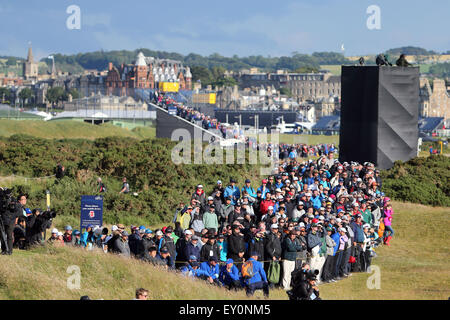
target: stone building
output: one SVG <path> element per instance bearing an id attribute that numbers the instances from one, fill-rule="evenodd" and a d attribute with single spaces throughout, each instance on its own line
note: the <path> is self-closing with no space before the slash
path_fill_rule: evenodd
<path id="1" fill-rule="evenodd" d="M 23 75 L 24 79 L 28 80 L 29 79 L 37 79 L 38 75 L 38 62 L 34 62 L 33 56 L 31 44 L 28 50 L 27 60 L 23 63 Z"/>
<path id="2" fill-rule="evenodd" d="M 241 89 L 258 86 L 273 86 L 278 90 L 284 87 L 290 89 L 293 98 L 300 102 L 305 101 L 314 101 L 320 99 L 332 97 L 336 96 L 339 97 L 341 93 L 341 81 L 340 76 L 335 76 L 330 73 L 284 73 L 280 71 L 275 73 L 242 73 L 235 75 Z"/>
<path id="3" fill-rule="evenodd" d="M 145 57 L 140 51 L 134 64 L 122 64 L 119 68 L 109 62 L 108 73 L 105 80 L 106 93 L 120 96 L 127 95 L 133 95 L 136 88 L 147 89 L 153 89 L 157 88 L 160 82 L 178 82 L 180 90 L 191 90 L 192 86 L 192 75 L 189 67 L 184 67 L 182 62 L 168 59 L 159 59 L 152 57 Z"/>
<path id="4" fill-rule="evenodd" d="M 434 78 L 432 88 L 429 81 L 426 77 L 420 77 L 420 108 L 419 113 L 421 117 L 443 117 L 446 121 L 450 120 L 450 97 L 446 85 L 445 80 L 441 79 L 435 79 Z"/>

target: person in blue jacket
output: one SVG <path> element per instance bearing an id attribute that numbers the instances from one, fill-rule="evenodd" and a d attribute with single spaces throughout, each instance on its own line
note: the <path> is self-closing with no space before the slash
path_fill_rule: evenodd
<path id="1" fill-rule="evenodd" d="M 206 273 L 205 278 L 209 283 L 213 284 L 220 285 L 219 277 L 220 271 L 217 258 L 213 256 L 209 258 L 209 261 L 206 261 L 200 264 L 200 270 L 202 270 Z"/>
<path id="2" fill-rule="evenodd" d="M 252 252 L 250 257 L 248 261 L 251 261 L 253 265 L 253 277 L 244 280 L 246 291 L 247 296 L 252 296 L 255 290 L 262 289 L 265 297 L 268 298 L 269 296 L 269 286 L 268 282 L 267 277 L 262 264 L 258 260 L 257 262 L 258 256 L 258 252 Z"/>
<path id="3" fill-rule="evenodd" d="M 181 273 L 186 276 L 196 278 L 208 277 L 208 273 L 206 271 L 199 268 L 200 266 L 199 262 L 197 261 L 195 256 L 193 256 L 189 258 L 189 262 L 186 262 L 185 265 L 180 268 Z"/>
<path id="4" fill-rule="evenodd" d="M 91 224 L 87 226 L 84 232 L 82 232 L 80 240 L 81 246 L 86 247 L 88 242 L 88 236 L 90 239 L 91 234 L 93 234 L 93 227 L 95 227 Z"/>
<path id="5" fill-rule="evenodd" d="M 252 201 L 255 201 L 257 197 L 256 191 L 255 191 L 253 187 L 251 187 L 251 181 L 248 179 L 245 180 L 245 186 L 242 188 L 241 193 L 243 194 L 245 190 L 252 199 Z"/>
<path id="6" fill-rule="evenodd" d="M 225 198 L 229 196 L 231 197 L 231 204 L 235 206 L 236 202 L 240 197 L 240 193 L 239 188 L 234 184 L 236 184 L 236 180 L 232 178 L 230 180 L 230 185 L 225 188 L 224 192 L 224 196 Z"/>
<path id="7" fill-rule="evenodd" d="M 238 289 L 242 288 L 242 284 L 241 284 L 239 271 L 235 264 L 234 263 L 233 259 L 226 259 L 226 264 L 221 267 L 220 270 L 219 276 L 219 280 L 222 284 L 230 289 L 233 289 L 238 290 Z"/>

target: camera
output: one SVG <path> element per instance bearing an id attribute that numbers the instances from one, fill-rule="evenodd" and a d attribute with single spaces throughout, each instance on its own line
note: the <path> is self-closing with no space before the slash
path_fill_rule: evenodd
<path id="1" fill-rule="evenodd" d="M 12 192 L 10 189 L 6 188 L 0 188 L 0 214 L 2 214 L 6 212 L 7 211 L 14 211 L 16 207 L 17 202 L 15 198 L 13 197 L 12 196 Z"/>
<path id="2" fill-rule="evenodd" d="M 46 210 L 48 211 L 44 211 L 41 215 L 44 219 L 49 220 L 50 220 L 56 217 L 56 212 L 55 212 L 51 210 Z"/>

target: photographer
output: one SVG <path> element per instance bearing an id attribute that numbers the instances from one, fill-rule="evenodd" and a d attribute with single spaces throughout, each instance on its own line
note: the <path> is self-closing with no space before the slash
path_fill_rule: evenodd
<path id="1" fill-rule="evenodd" d="M 17 202 L 15 198 L 11 196 L 11 190 L 2 188 L 0 191 L 0 235 L 1 241 L 2 255 L 11 255 L 13 250 L 13 233 L 15 226 L 17 223 L 18 217 L 22 216 L 23 214 L 21 207 Z"/>
<path id="2" fill-rule="evenodd" d="M 26 225 L 26 232 L 28 245 L 32 245 L 41 244 L 43 239 L 42 234 L 45 230 L 50 228 L 52 224 L 52 220 L 56 215 L 56 213 L 51 211 L 46 211 L 42 213 L 40 209 L 35 209 L 32 211 L 32 215 L 29 216 Z"/>
<path id="3" fill-rule="evenodd" d="M 290 300 L 322 300 L 319 296 L 319 290 L 316 284 L 317 276 L 320 272 L 317 270 L 309 270 L 309 265 L 305 264 L 302 270 L 297 271 L 293 274 L 292 283 L 292 290 L 288 291 L 287 292 Z"/>

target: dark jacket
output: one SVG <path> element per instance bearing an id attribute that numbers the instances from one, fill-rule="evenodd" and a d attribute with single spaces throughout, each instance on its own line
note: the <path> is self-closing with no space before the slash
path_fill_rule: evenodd
<path id="1" fill-rule="evenodd" d="M 285 259 L 291 261 L 295 261 L 297 257 L 297 251 L 301 251 L 302 247 L 298 239 L 297 238 L 292 241 L 288 235 L 284 240 L 283 243 L 283 259 Z"/>
<path id="2" fill-rule="evenodd" d="M 241 252 L 245 252 L 245 244 L 243 235 L 239 234 L 234 233 L 229 236 L 227 241 L 228 245 L 227 257 L 232 259 L 236 262 L 242 262 L 242 258 L 237 255 Z"/>
<path id="3" fill-rule="evenodd" d="M 197 246 L 195 246 L 191 243 L 193 242 L 188 242 L 185 249 L 185 256 L 188 258 L 192 255 L 196 257 L 198 262 L 199 260 L 200 262 L 200 248 Z"/>
<path id="4" fill-rule="evenodd" d="M 130 248 L 130 252 L 135 256 L 136 256 L 142 253 L 142 243 L 141 245 L 142 240 L 140 236 L 138 234 L 134 233 L 129 236 L 128 243 Z"/>
<path id="5" fill-rule="evenodd" d="M 200 251 L 200 262 L 208 261 L 210 257 L 216 257 L 219 262 L 220 258 L 220 251 L 219 247 L 216 242 L 212 245 L 208 243 L 204 244 L 206 245 L 203 245 Z"/>
<path id="6" fill-rule="evenodd" d="M 265 260 L 272 260 L 274 256 L 275 257 L 279 259 L 280 258 L 281 258 L 282 253 L 281 242 L 277 235 L 276 235 L 271 232 L 269 234 L 266 239 L 265 252 Z"/>
<path id="7" fill-rule="evenodd" d="M 257 252 L 258 254 L 258 260 L 263 261 L 264 261 L 265 245 L 265 238 L 258 238 L 254 236 L 249 239 L 246 255 L 246 259 L 250 258 L 249 257 L 252 252 Z"/>
<path id="8" fill-rule="evenodd" d="M 187 244 L 190 242 L 185 239 L 185 238 L 181 238 L 177 241 L 176 245 L 176 249 L 177 255 L 176 260 L 180 262 L 187 262 L 189 257 L 190 256 L 186 256 L 186 250 Z"/>
<path id="9" fill-rule="evenodd" d="M 160 248 L 166 247 L 167 248 L 169 252 L 171 257 L 174 258 L 176 257 L 176 249 L 175 244 L 173 240 L 170 236 L 164 235 L 162 239 L 161 237 L 161 241 Z"/>

